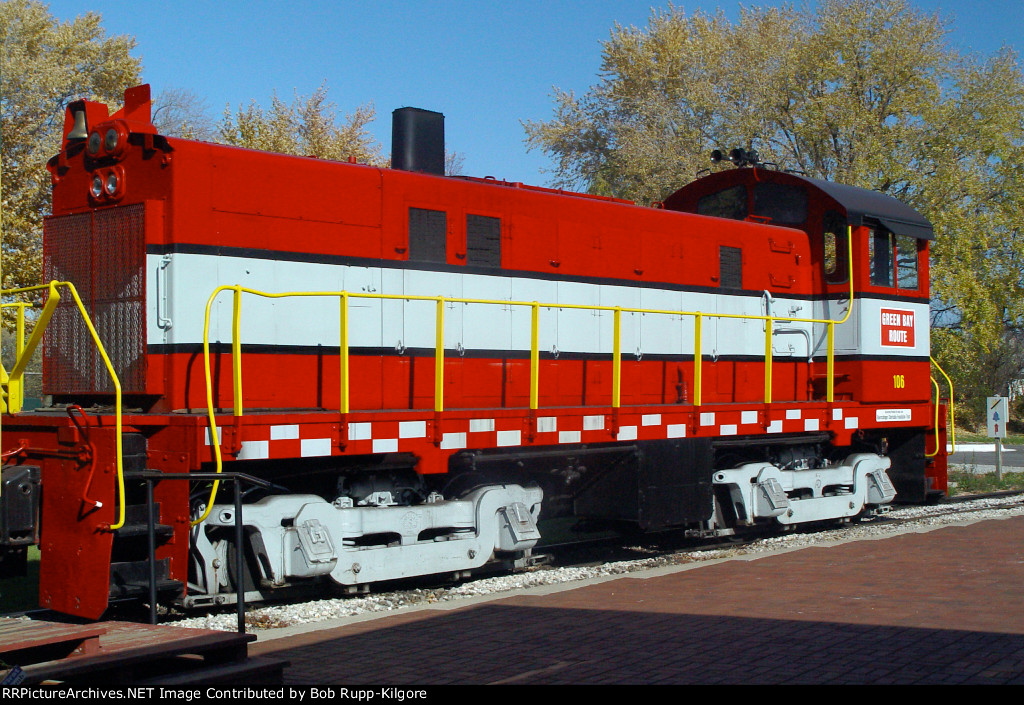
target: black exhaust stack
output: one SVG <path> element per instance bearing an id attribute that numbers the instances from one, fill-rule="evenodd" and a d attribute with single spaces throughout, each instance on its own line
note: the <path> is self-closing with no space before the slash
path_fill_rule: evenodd
<path id="1" fill-rule="evenodd" d="M 410 107 L 393 110 L 392 159 L 392 168 L 396 169 L 434 174 L 444 175 L 445 163 L 444 117 L 442 113 Z"/>

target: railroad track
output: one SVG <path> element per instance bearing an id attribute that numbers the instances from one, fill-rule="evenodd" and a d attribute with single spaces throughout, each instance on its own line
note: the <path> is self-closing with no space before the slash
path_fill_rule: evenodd
<path id="1" fill-rule="evenodd" d="M 269 628 L 389 610 L 529 587 L 632 572 L 657 567 L 821 543 L 843 539 L 856 539 L 859 535 L 896 533 L 901 527 L 915 523 L 932 524 L 945 518 L 960 516 L 967 518 L 986 511 L 1024 511 L 1024 491 L 1003 491 L 952 498 L 939 504 L 913 507 L 902 507 L 858 522 L 801 528 L 790 532 L 710 539 L 699 539 L 678 531 L 618 536 L 600 535 L 594 538 L 582 537 L 541 546 L 537 552 L 543 558 L 532 568 L 522 573 L 478 575 L 459 583 L 421 578 L 389 586 L 389 590 L 356 597 L 248 605 L 247 622 L 250 628 Z M 161 617 L 164 622 L 184 626 L 233 629 L 236 625 L 233 607 L 219 611 L 210 611 L 201 616 L 173 611 Z M 36 610 L 7 616 L 25 615 L 38 619 L 67 619 L 48 611 Z M 126 619 L 124 606 L 112 611 L 116 618 Z M 140 611 L 139 621 L 146 619 Z"/>
<path id="2" fill-rule="evenodd" d="M 634 553 L 661 551 L 665 554 L 683 552 L 689 553 L 706 552 L 740 548 L 766 538 L 802 535 L 819 535 L 827 537 L 828 533 L 859 524 L 903 524 L 919 520 L 923 517 L 937 517 L 986 511 L 991 508 L 980 504 L 985 500 L 998 500 L 1017 497 L 1020 505 L 1024 506 L 1024 490 L 1008 490 L 959 496 L 948 498 L 937 504 L 903 508 L 852 521 L 847 524 L 834 522 L 817 525 L 801 525 L 788 532 L 772 531 L 750 533 L 741 536 L 698 538 L 691 537 L 680 531 L 669 531 L 657 533 L 635 535 L 632 546 L 624 545 L 622 538 L 603 538 L 591 541 L 583 540 L 550 544 L 540 547 L 537 551 L 552 553 L 561 557 L 556 562 L 567 561 L 572 564 L 574 554 L 606 548 L 612 553 L 618 552 L 625 558 Z M 921 513 L 906 517 L 901 516 L 900 512 L 916 510 Z"/>

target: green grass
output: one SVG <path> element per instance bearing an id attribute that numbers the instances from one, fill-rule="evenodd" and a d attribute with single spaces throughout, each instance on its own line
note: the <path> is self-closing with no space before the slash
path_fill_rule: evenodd
<path id="1" fill-rule="evenodd" d="M 34 609 L 38 608 L 38 585 L 40 553 L 38 547 L 33 546 L 28 549 L 27 575 L 23 577 L 0 579 L 0 613 L 8 613 Z"/>
<path id="2" fill-rule="evenodd" d="M 949 492 L 950 496 L 990 492 L 1004 490 L 1019 490 L 1024 489 L 1024 472 L 1004 472 L 1001 481 L 997 480 L 995 473 L 977 474 L 972 473 L 964 466 L 952 465 L 949 469 Z"/>

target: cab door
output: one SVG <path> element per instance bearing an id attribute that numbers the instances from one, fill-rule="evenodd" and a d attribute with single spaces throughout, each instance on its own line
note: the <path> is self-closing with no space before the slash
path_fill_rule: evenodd
<path id="1" fill-rule="evenodd" d="M 856 258 L 856 248 L 851 246 L 849 239 L 851 235 L 845 215 L 830 209 L 824 213 L 822 233 L 823 241 L 822 275 L 825 290 L 820 309 L 816 309 L 816 317 L 823 320 L 846 321 L 834 327 L 834 351 L 836 355 L 855 355 L 860 349 L 860 328 L 856 322 L 856 311 L 851 313 L 850 284 L 851 267 L 850 254 L 852 249 Z M 816 355 L 824 356 L 827 352 L 827 324 L 815 324 Z"/>

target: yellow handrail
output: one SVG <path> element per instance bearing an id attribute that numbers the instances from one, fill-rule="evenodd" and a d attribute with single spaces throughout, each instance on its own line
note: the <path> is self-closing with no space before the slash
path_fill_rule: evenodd
<path id="1" fill-rule="evenodd" d="M 702 324 L 703 314 L 697 313 L 694 318 L 695 341 L 694 364 L 694 405 L 699 407 L 702 403 Z"/>
<path id="2" fill-rule="evenodd" d="M 613 310 L 613 351 L 612 408 L 619 408 L 621 403 L 621 317 L 622 309 L 616 306 Z"/>
<path id="3" fill-rule="evenodd" d="M 930 378 L 935 394 L 934 413 L 935 445 L 935 450 L 931 453 L 925 453 L 925 457 L 934 457 L 939 454 L 940 448 L 940 439 L 939 422 L 940 392 L 938 383 L 932 375 Z"/>
<path id="4" fill-rule="evenodd" d="M 540 305 L 536 302 L 531 303 L 531 332 L 530 397 L 530 407 L 533 411 L 539 408 L 539 311 Z"/>
<path id="5" fill-rule="evenodd" d="M 23 406 L 24 396 L 24 386 L 21 379 L 12 380 L 0 362 L 0 385 L 7 388 L 7 399 L 0 399 L 0 412 L 18 413 Z M 16 321 L 15 360 L 19 359 L 22 355 L 25 347 L 25 309 L 34 307 L 32 303 L 25 302 L 0 303 L 0 308 L 17 308 Z"/>
<path id="6" fill-rule="evenodd" d="M 348 339 L 348 292 L 343 292 L 340 298 L 340 330 L 341 332 L 340 349 L 347 352 L 341 356 L 340 379 L 340 413 L 345 414 L 349 413 L 349 399 L 347 391 L 349 387 L 349 362 L 347 351 L 349 346 Z"/>
<path id="7" fill-rule="evenodd" d="M 62 282 L 54 280 L 47 284 L 1 291 L 0 295 L 10 295 L 47 290 L 47 299 L 31 335 L 25 344 L 13 368 L 9 374 L 8 389 L 13 381 L 17 381 L 19 385 L 26 368 L 36 348 L 41 341 L 45 330 L 61 298 L 58 289 L 65 288 L 69 291 L 87 327 L 114 385 L 115 395 L 115 433 L 118 509 L 118 520 L 106 528 L 111 531 L 121 528 L 125 522 L 125 497 L 123 471 L 122 426 L 122 390 L 120 381 L 74 285 L 70 282 Z"/>
<path id="8" fill-rule="evenodd" d="M 770 315 L 729 314 L 628 307 L 433 296 L 367 293 L 338 291 L 266 292 L 237 285 L 224 285 L 216 288 L 208 299 L 204 315 L 203 344 L 210 440 L 213 450 L 216 473 L 222 472 L 223 460 L 214 409 L 209 344 L 210 315 L 213 303 L 221 292 L 233 291 L 232 345 L 233 411 L 236 417 L 243 415 L 241 378 L 240 298 L 243 293 L 270 299 L 301 297 L 338 297 L 340 302 L 340 392 L 339 411 L 343 414 L 350 412 L 348 305 L 351 298 L 435 302 L 435 412 L 443 412 L 444 348 L 444 305 L 450 303 L 529 307 L 531 312 L 530 387 L 530 410 L 539 409 L 539 308 L 607 311 L 613 313 L 612 392 L 612 409 L 621 407 L 621 316 L 622 312 L 645 315 L 693 316 L 694 320 L 694 406 L 700 406 L 702 399 L 702 321 L 704 317 L 764 321 L 766 330 L 765 355 L 765 403 L 771 402 L 772 327 L 775 321 L 827 325 L 827 403 L 834 402 L 834 327 L 846 322 L 852 313 L 854 297 L 852 255 L 852 226 L 848 230 L 849 305 L 842 319 L 789 318 Z M 219 483 L 215 481 L 211 490 L 210 500 L 202 515 L 192 525 L 203 522 L 212 510 Z"/>
<path id="9" fill-rule="evenodd" d="M 942 375 L 945 379 L 949 388 L 951 443 L 951 448 L 950 453 L 955 453 L 956 445 L 955 411 L 954 390 L 954 386 L 949 376 L 934 358 L 930 357 L 930 361 Z M 935 457 L 940 451 L 939 440 L 938 410 L 940 403 L 940 393 L 938 384 L 934 377 L 932 379 L 936 394 L 935 409 L 935 423 L 936 445 L 935 451 L 930 454 L 926 453 L 926 457 Z"/>
<path id="10" fill-rule="evenodd" d="M 444 305 L 445 299 L 437 296 L 436 305 L 435 336 L 435 399 L 434 410 L 439 413 L 443 410 L 443 384 L 444 362 Z M 346 388 L 346 394 L 350 391 Z"/>
<path id="11" fill-rule="evenodd" d="M 444 305 L 450 303 L 531 307 L 531 367 L 536 368 L 539 355 L 537 330 L 539 326 L 539 308 L 585 310 L 613 313 L 613 380 L 617 380 L 621 387 L 621 378 L 616 371 L 621 368 L 621 313 L 651 315 L 690 316 L 695 318 L 695 358 L 699 365 L 702 355 L 700 350 L 701 328 L 700 321 L 706 317 L 741 320 L 778 321 L 797 323 L 825 324 L 831 327 L 846 321 L 850 312 L 841 320 L 805 318 L 790 318 L 767 315 L 718 313 L 594 305 L 463 298 L 457 297 L 379 294 L 341 291 L 266 292 L 236 285 L 226 285 L 217 288 L 208 300 L 204 323 L 204 362 L 209 366 L 209 336 L 210 310 L 217 295 L 223 291 L 232 291 L 236 298 L 242 293 L 268 298 L 311 297 L 338 297 L 342 302 L 342 337 L 341 354 L 344 373 L 342 383 L 343 391 L 347 393 L 348 349 L 348 322 L 347 301 L 353 298 L 385 300 L 430 301 L 436 304 L 435 325 L 435 357 L 439 360 L 443 359 L 443 343 Z M 241 387 L 239 322 L 240 307 L 236 302 L 232 325 L 233 338 L 232 343 L 234 394 L 233 406 L 236 417 L 243 415 Z M 440 362 L 434 362 L 438 380 L 443 381 L 443 368 Z M 207 378 L 209 402 L 208 407 L 212 409 L 212 380 Z M 765 356 L 771 360 L 770 337 L 766 336 Z M 435 402 L 435 410 L 443 411 L 443 400 L 438 398 Z M 435 396 L 440 397 L 443 391 L 441 384 L 435 383 Z M 770 401 L 770 389 L 766 386 L 766 401 Z M 621 401 L 614 401 L 612 406 L 619 406 Z M 531 403 L 531 408 L 537 408 L 537 403 Z M 832 335 L 828 345 L 832 347 Z"/>

